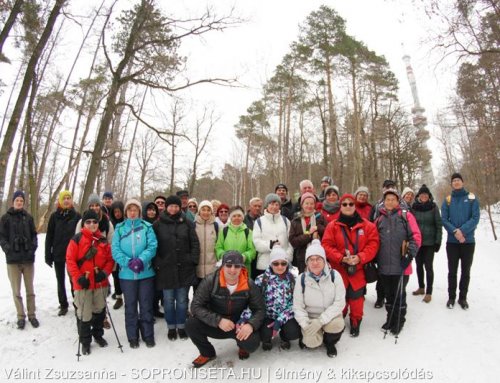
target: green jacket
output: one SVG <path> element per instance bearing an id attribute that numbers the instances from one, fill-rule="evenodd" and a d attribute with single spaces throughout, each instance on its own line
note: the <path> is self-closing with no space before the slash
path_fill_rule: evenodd
<path id="1" fill-rule="evenodd" d="M 442 221 L 439 209 L 434 202 L 429 202 L 433 205 L 432 209 L 426 208 L 422 205 L 414 203 L 412 207 L 412 212 L 416 219 L 422 235 L 422 246 L 433 246 L 436 244 L 440 245 L 442 240 Z"/>
<path id="2" fill-rule="evenodd" d="M 238 227 L 234 227 L 230 222 L 227 227 L 227 235 L 224 239 L 224 229 L 219 227 L 217 243 L 215 247 L 216 251 L 216 256 L 218 260 L 222 259 L 224 253 L 229 250 L 235 250 L 240 252 L 244 257 L 246 269 L 251 271 L 251 262 L 256 256 L 256 251 L 253 242 L 252 230 L 248 230 L 248 238 L 245 233 L 247 226 L 243 223 Z"/>

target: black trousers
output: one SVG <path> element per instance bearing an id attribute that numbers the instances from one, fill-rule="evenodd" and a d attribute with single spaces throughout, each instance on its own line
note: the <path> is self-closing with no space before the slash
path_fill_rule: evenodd
<path id="1" fill-rule="evenodd" d="M 449 299 L 455 300 L 456 298 L 458 265 L 461 263 L 461 275 L 459 285 L 459 299 L 467 300 L 467 296 L 470 279 L 470 271 L 472 264 L 475 247 L 475 243 L 467 243 L 461 244 L 447 243 L 446 248 L 448 260 L 448 289 Z"/>
<path id="2" fill-rule="evenodd" d="M 65 261 L 61 262 L 54 262 L 54 268 L 56 276 L 57 282 L 57 288 L 58 298 L 59 304 L 61 308 L 68 308 L 69 305 L 67 297 L 65 284 L 66 272 L 66 265 Z M 71 280 L 71 278 L 69 278 L 71 286 L 71 291 L 73 291 Z"/>
<path id="3" fill-rule="evenodd" d="M 433 290 L 434 271 L 433 270 L 434 250 L 434 246 L 422 246 L 419 250 L 415 259 L 417 268 L 417 273 L 419 288 L 426 288 L 426 294 L 431 295 Z M 426 277 L 426 285 L 424 282 L 424 277 Z M 425 268 L 425 274 L 424 271 L 424 266 Z"/>
<path id="4" fill-rule="evenodd" d="M 300 326 L 296 320 L 292 318 L 283 325 L 280 330 L 279 334 L 281 339 L 285 341 L 289 341 L 298 339 L 302 337 L 302 335 Z M 260 329 L 260 335 L 263 342 L 271 342 L 273 329 L 266 326 L 273 322 L 273 319 L 265 318 L 263 324 Z"/>
<path id="5" fill-rule="evenodd" d="M 399 328 L 404 324 L 407 310 L 406 295 L 406 289 L 409 279 L 409 275 L 379 275 L 379 281 L 383 284 L 386 301 L 385 307 L 387 312 L 387 321 L 391 326 L 394 324 L 398 324 Z M 402 277 L 402 287 L 399 283 Z"/>
<path id="6" fill-rule="evenodd" d="M 385 292 L 383 284 L 381 281 L 381 280 L 380 276 L 379 276 L 376 283 L 376 286 L 377 300 L 381 300 L 383 303 L 383 300 L 385 296 Z"/>
<path id="7" fill-rule="evenodd" d="M 187 319 L 185 326 L 186 331 L 192 341 L 198 349 L 201 355 L 208 357 L 214 357 L 216 354 L 214 347 L 208 340 L 208 338 L 223 339 L 235 339 L 238 346 L 250 353 L 254 352 L 259 347 L 260 341 L 259 331 L 254 331 L 246 340 L 242 341 L 237 340 L 235 330 L 226 332 L 217 327 L 213 327 L 206 324 L 195 317 Z"/>
<path id="8" fill-rule="evenodd" d="M 116 295 L 122 295 L 122 290 L 120 284 L 119 273 L 120 269 L 118 265 L 118 263 L 116 266 L 116 270 L 113 271 L 112 274 L 115 292 Z"/>

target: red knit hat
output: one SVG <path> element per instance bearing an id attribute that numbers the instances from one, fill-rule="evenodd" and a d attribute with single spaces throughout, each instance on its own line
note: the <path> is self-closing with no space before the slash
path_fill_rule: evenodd
<path id="1" fill-rule="evenodd" d="M 300 199 L 300 205 L 302 206 L 304 202 L 307 198 L 309 198 L 313 199 L 314 202 L 316 202 L 316 198 L 315 195 L 309 192 L 307 192 L 303 194 Z"/>
<path id="2" fill-rule="evenodd" d="M 346 193 L 345 195 L 344 193 L 340 199 L 340 203 L 341 203 L 346 199 L 351 199 L 352 201 L 356 201 L 356 198 L 351 194 Z"/>

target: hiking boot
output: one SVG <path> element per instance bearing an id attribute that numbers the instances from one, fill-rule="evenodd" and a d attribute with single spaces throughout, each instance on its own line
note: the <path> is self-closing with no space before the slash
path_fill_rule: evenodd
<path id="1" fill-rule="evenodd" d="M 203 366 L 209 362 L 210 361 L 215 359 L 216 357 L 217 356 L 206 357 L 208 356 L 199 355 L 192 363 L 195 369 Z"/>
<path id="2" fill-rule="evenodd" d="M 115 300 L 117 299 L 117 294 L 115 293 L 114 292 L 111 296 L 112 299 Z"/>
<path id="3" fill-rule="evenodd" d="M 238 352 L 238 356 L 240 360 L 244 360 L 248 359 L 250 355 L 248 351 L 244 350 L 243 348 L 239 348 Z"/>
<path id="4" fill-rule="evenodd" d="M 333 358 L 337 356 L 337 350 L 334 344 L 327 344 L 326 346 L 327 352 L 327 356 L 331 358 Z"/>
<path id="5" fill-rule="evenodd" d="M 177 330 L 175 329 L 169 329 L 168 332 L 167 336 L 169 340 L 173 341 L 177 339 Z"/>
<path id="6" fill-rule="evenodd" d="M 280 349 L 285 350 L 289 350 L 291 346 L 289 341 L 285 340 L 281 340 L 280 347 Z"/>
<path id="7" fill-rule="evenodd" d="M 423 302 L 428 303 L 431 301 L 432 297 L 430 294 L 426 294 L 423 299 Z"/>
<path id="8" fill-rule="evenodd" d="M 374 305 L 374 308 L 382 308 L 384 305 L 384 298 L 377 298 L 377 299 Z"/>
<path id="9" fill-rule="evenodd" d="M 469 305 L 467 301 L 465 300 L 467 299 L 460 299 L 459 298 L 458 303 L 463 310 L 467 310 L 469 309 Z"/>
<path id="10" fill-rule="evenodd" d="M 360 326 L 361 320 L 358 321 L 357 324 L 354 324 L 352 320 L 350 322 L 350 336 L 353 337 L 358 337 L 359 335 L 360 330 Z"/>
<path id="11" fill-rule="evenodd" d="M 390 332 L 394 335 L 399 335 L 403 328 L 404 324 L 404 322 L 402 322 L 398 324 L 396 323 L 392 326 Z"/>
<path id="12" fill-rule="evenodd" d="M 156 343 L 155 345 L 155 340 L 153 339 L 147 339 L 146 338 L 145 343 L 148 348 L 152 348 L 155 347 Z"/>
<path id="13" fill-rule="evenodd" d="M 391 325 L 388 321 L 386 322 L 381 326 L 381 330 L 384 331 L 390 330 L 391 326 Z"/>
<path id="14" fill-rule="evenodd" d="M 29 318 L 29 321 L 34 328 L 38 328 L 40 325 L 39 320 L 38 322 L 37 318 L 33 317 L 34 318 Z"/>
<path id="15" fill-rule="evenodd" d="M 455 300 L 453 299 L 449 299 L 446 304 L 446 307 L 449 309 L 453 309 L 455 304 Z"/>
<path id="16" fill-rule="evenodd" d="M 120 297 L 119 296 L 116 300 L 116 301 L 113 306 L 113 309 L 117 310 L 118 309 L 122 307 L 123 305 L 123 299 Z"/>
<path id="17" fill-rule="evenodd" d="M 177 331 L 178 335 L 181 340 L 187 340 L 188 338 L 188 336 L 185 330 L 186 329 L 177 329 Z"/>
<path id="18" fill-rule="evenodd" d="M 59 310 L 57 315 L 60 316 L 65 316 L 68 312 L 68 307 L 59 307 Z"/>
<path id="19" fill-rule="evenodd" d="M 108 345 L 107 341 L 101 336 L 94 336 L 94 339 L 97 344 L 102 348 L 107 347 Z"/>
<path id="20" fill-rule="evenodd" d="M 415 296 L 420 295 L 424 295 L 425 293 L 425 289 L 423 288 L 419 288 L 416 290 L 412 292 L 414 293 L 411 293 Z"/>
<path id="21" fill-rule="evenodd" d="M 109 322 L 107 317 L 106 317 L 103 322 L 103 328 L 106 329 L 110 329 L 111 327 L 110 322 Z"/>
<path id="22" fill-rule="evenodd" d="M 270 342 L 263 342 L 262 345 L 262 349 L 265 351 L 270 351 L 272 348 L 273 347 L 272 342 L 268 341 Z"/>
<path id="23" fill-rule="evenodd" d="M 26 323 L 25 319 L 19 319 L 17 322 L 17 328 L 21 330 L 25 328 Z"/>
<path id="24" fill-rule="evenodd" d="M 132 340 L 129 341 L 130 348 L 135 349 L 139 348 L 139 341 L 136 339 Z"/>
<path id="25" fill-rule="evenodd" d="M 90 348 L 90 344 L 82 344 L 82 354 L 85 355 L 89 355 L 91 353 Z"/>

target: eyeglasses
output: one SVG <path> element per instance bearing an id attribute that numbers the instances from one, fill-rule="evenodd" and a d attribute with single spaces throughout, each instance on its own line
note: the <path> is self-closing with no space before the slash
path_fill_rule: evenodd
<path id="1" fill-rule="evenodd" d="M 239 269 L 243 266 L 242 265 L 236 264 L 225 264 L 224 266 L 229 269 L 232 268 Z"/>
<path id="2" fill-rule="evenodd" d="M 83 223 L 88 225 L 93 224 L 98 224 L 98 221 L 96 220 L 87 220 Z"/>
<path id="3" fill-rule="evenodd" d="M 350 202 L 352 203 L 342 203 L 342 206 L 345 207 L 350 206 L 348 207 L 353 207 L 354 205 L 354 203 Z"/>
<path id="4" fill-rule="evenodd" d="M 277 266 L 281 266 L 284 267 L 288 265 L 288 262 L 284 261 L 285 262 L 272 262 L 272 266 L 279 267 Z"/>

